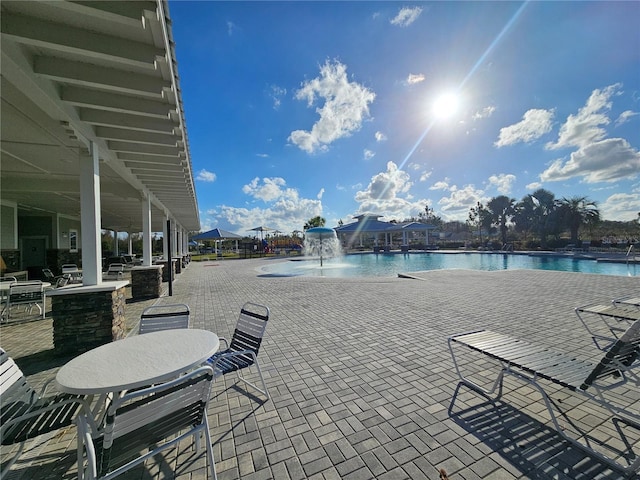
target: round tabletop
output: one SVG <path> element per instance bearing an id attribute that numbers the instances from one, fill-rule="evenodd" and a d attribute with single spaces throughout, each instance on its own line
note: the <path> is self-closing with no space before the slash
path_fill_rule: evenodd
<path id="1" fill-rule="evenodd" d="M 80 355 L 61 367 L 56 376 L 56 381 L 62 391 L 75 394 L 89 395 L 115 392 L 142 387 L 172 379 L 194 367 L 199 366 L 219 349 L 219 337 L 211 331 L 195 329 L 173 329 L 133 336 L 101 346 Z"/>

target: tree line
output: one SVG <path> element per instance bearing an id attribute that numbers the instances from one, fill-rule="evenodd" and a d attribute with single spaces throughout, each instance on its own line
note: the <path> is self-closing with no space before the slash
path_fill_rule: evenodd
<path id="1" fill-rule="evenodd" d="M 552 192 L 541 188 L 517 201 L 513 198 L 503 195 L 492 198 L 484 204 L 480 202 L 470 208 L 466 224 L 471 231 L 479 237 L 481 243 L 483 243 L 483 236 L 498 233 L 503 244 L 508 243 L 510 239 L 530 243 L 537 243 L 540 248 L 546 249 L 551 239 L 556 243 L 564 235 L 568 234 L 570 243 L 578 245 L 581 231 L 587 229 L 592 235 L 596 232 L 603 236 L 607 230 L 609 235 L 631 237 L 637 242 L 640 237 L 640 212 L 637 221 L 625 222 L 603 221 L 597 202 L 585 196 L 579 196 L 556 198 Z M 444 226 L 440 219 L 427 206 L 422 218 Z M 597 227 L 602 225 L 606 223 L 606 229 Z"/>

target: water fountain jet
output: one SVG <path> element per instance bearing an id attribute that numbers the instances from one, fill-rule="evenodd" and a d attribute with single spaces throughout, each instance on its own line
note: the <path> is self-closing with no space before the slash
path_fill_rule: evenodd
<path id="1" fill-rule="evenodd" d="M 336 257 L 341 255 L 341 251 L 340 244 L 335 231 L 333 228 L 325 227 L 314 227 L 306 230 L 303 246 L 305 255 L 319 256 L 320 260 L 320 266 L 323 266 L 323 259 L 325 256 L 330 257 Z"/>

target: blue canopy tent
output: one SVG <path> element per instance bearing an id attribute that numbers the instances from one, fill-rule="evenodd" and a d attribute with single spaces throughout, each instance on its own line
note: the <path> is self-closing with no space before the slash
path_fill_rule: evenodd
<path id="1" fill-rule="evenodd" d="M 236 240 L 235 250 L 238 251 L 238 240 L 242 238 L 242 236 L 219 228 L 215 228 L 206 232 L 200 233 L 193 236 L 191 238 L 196 241 L 203 240 L 212 240 L 216 241 L 216 252 L 217 250 L 217 242 L 227 239 L 231 239 Z"/>
<path id="2" fill-rule="evenodd" d="M 206 232 L 200 233 L 192 236 L 192 240 L 215 240 L 234 239 L 238 239 L 242 238 L 242 236 L 219 228 L 215 228 Z"/>

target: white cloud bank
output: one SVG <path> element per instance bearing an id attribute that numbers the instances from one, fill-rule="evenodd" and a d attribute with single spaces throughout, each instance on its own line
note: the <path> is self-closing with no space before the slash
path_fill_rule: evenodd
<path id="1" fill-rule="evenodd" d="M 600 126 L 609 124 L 610 120 L 608 114 L 612 106 L 611 97 L 617 95 L 621 94 L 621 84 L 617 83 L 601 90 L 597 89 L 594 90 L 584 106 L 574 115 L 569 115 L 565 123 L 561 126 L 558 138 L 556 142 L 547 144 L 547 148 L 552 149 L 557 149 L 571 147 L 583 147 L 606 137 L 606 131 Z"/>
<path id="2" fill-rule="evenodd" d="M 376 96 L 374 92 L 355 82 L 350 82 L 347 75 L 347 67 L 338 61 L 332 63 L 328 61 L 320 68 L 320 76 L 303 84 L 302 88 L 296 92 L 295 98 L 299 100 L 306 100 L 309 107 L 313 106 L 318 98 L 323 99 L 325 104 L 315 109 L 320 117 L 310 131 L 302 130 L 296 130 L 290 133 L 288 140 L 303 150 L 311 154 L 320 151 L 326 150 L 331 143 L 338 139 L 349 136 L 355 131 L 359 130 L 364 119 L 369 116 L 369 104 L 373 102 Z"/>
<path id="3" fill-rule="evenodd" d="M 408 173 L 402 170 L 393 162 L 389 160 L 386 171 L 375 174 L 366 188 L 357 192 L 354 197 L 359 206 L 355 215 L 366 213 L 377 213 L 383 215 L 388 219 L 396 219 L 401 220 L 408 217 L 415 216 L 424 211 L 424 206 L 428 204 L 426 200 L 413 200 L 409 192 L 413 184 Z"/>
<path id="4" fill-rule="evenodd" d="M 320 190 L 315 199 L 301 198 L 297 189 L 288 187 L 285 180 L 279 176 L 270 178 L 255 178 L 243 187 L 243 192 L 251 198 L 250 203 L 257 201 L 263 202 L 263 206 L 234 207 L 223 205 L 216 209 L 208 211 L 207 215 L 224 219 L 234 226 L 229 229 L 242 235 L 251 235 L 250 229 L 259 226 L 267 226 L 288 234 L 295 230 L 300 230 L 307 220 L 315 216 L 322 215 L 323 207 L 321 199 L 325 190 Z"/>

